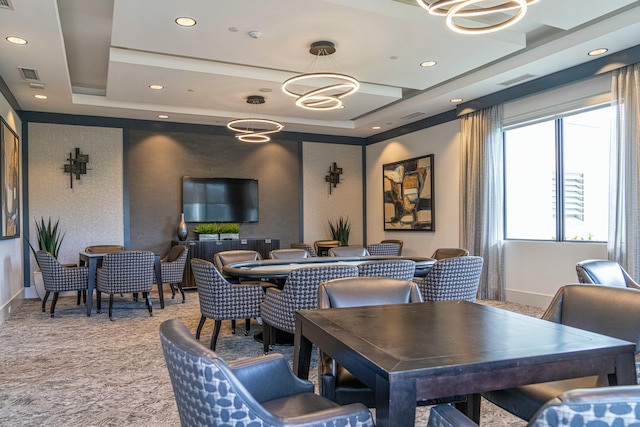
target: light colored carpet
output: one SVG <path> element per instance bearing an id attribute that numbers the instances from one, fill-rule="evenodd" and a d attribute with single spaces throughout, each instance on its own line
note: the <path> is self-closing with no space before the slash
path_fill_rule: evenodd
<path id="1" fill-rule="evenodd" d="M 75 297 L 63 297 L 58 301 L 55 319 L 40 311 L 40 300 L 24 300 L 15 307 L 13 313 L 0 327 L 0 426 L 179 426 L 179 419 L 159 340 L 158 329 L 161 322 L 168 319 L 180 319 L 194 334 L 200 317 L 197 292 L 187 292 L 187 302 L 183 304 L 168 297 L 164 311 L 160 309 L 158 300 L 154 298 L 154 317 L 149 316 L 143 302 L 133 303 L 130 295 L 115 300 L 114 321 L 109 321 L 106 312 L 86 317 L 83 306 L 75 306 Z M 251 336 L 260 330 L 259 324 L 253 321 L 251 335 L 243 336 L 244 322 L 238 321 L 239 334 L 231 335 L 230 322 L 224 322 L 216 348 L 223 358 L 231 360 L 262 355 L 262 345 Z M 489 426 L 525 426 L 524 422 L 483 401 L 482 424 Z M 498 302 L 482 302 L 488 304 L 539 317 L 543 311 L 538 308 Z M 429 408 L 417 408 L 416 426 L 425 426 Z M 214 321 L 208 320 L 203 330 L 202 341 L 208 346 Z M 294 350 L 289 346 L 276 346 L 275 351 L 283 353 L 291 362 Z M 311 370 L 312 380 L 316 381 L 315 358 Z"/>

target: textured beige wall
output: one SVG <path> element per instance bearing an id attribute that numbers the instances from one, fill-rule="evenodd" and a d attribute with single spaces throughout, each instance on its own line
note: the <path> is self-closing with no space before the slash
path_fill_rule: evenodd
<path id="1" fill-rule="evenodd" d="M 63 262 L 78 262 L 78 252 L 93 244 L 124 244 L 123 173 L 123 135 L 121 129 L 36 123 L 30 123 L 28 155 L 29 163 L 29 184 L 30 227 L 31 243 L 35 243 L 35 233 L 34 218 L 60 218 L 61 228 L 67 232 L 58 257 Z M 75 147 L 80 148 L 83 154 L 89 154 L 88 172 L 79 180 L 73 179 L 73 189 L 71 189 L 69 174 L 63 173 L 63 166 L 71 151 L 75 157 Z M 31 266 L 36 266 L 32 259 Z"/>
<path id="2" fill-rule="evenodd" d="M 352 224 L 349 245 L 361 245 L 363 241 L 363 217 L 362 213 L 363 197 L 362 168 L 362 147 L 358 146 L 303 142 L 303 207 L 304 241 L 308 243 L 331 238 L 328 222 L 337 220 L 340 216 L 349 217 Z M 340 183 L 329 193 L 329 184 L 325 181 L 325 177 L 334 162 L 343 170 Z"/>

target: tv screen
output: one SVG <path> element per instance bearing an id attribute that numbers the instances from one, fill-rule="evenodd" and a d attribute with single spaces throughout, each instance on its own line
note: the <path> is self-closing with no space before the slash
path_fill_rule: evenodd
<path id="1" fill-rule="evenodd" d="M 245 223 L 250 222 L 258 222 L 258 181 L 253 179 L 217 178 L 195 178 L 184 176 L 182 196 L 185 222 Z"/>

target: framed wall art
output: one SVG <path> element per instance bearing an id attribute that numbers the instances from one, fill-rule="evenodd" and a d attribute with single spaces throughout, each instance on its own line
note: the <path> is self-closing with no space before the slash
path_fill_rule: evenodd
<path id="1" fill-rule="evenodd" d="M 18 135 L 14 132 L 3 118 L 0 118 L 0 185 L 2 189 L 1 195 L 2 221 L 0 239 L 7 239 L 19 237 L 20 233 L 19 162 L 19 140 Z"/>
<path id="2" fill-rule="evenodd" d="M 383 165 L 383 193 L 384 231 L 435 231 L 434 182 L 434 154 L 424 156 Z"/>

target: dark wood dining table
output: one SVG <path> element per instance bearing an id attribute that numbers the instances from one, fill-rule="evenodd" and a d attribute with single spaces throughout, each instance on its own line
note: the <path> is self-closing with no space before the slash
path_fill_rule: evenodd
<path id="1" fill-rule="evenodd" d="M 611 384 L 625 385 L 636 384 L 634 352 L 636 344 L 614 338 L 480 304 L 464 301 L 441 301 L 409 304 L 297 311 L 293 369 L 300 378 L 308 379 L 312 343 L 341 364 L 375 392 L 376 410 L 376 425 L 397 427 L 414 426 L 416 401 L 468 394 L 469 403 L 464 407 L 469 418 L 479 418 L 479 393 L 536 383 L 607 373 Z"/>
<path id="2" fill-rule="evenodd" d="M 415 277 L 422 277 L 427 274 L 428 270 L 435 264 L 436 260 L 431 258 L 417 257 L 393 256 L 367 256 L 363 257 L 317 257 L 294 259 L 274 259 L 255 261 L 247 261 L 227 264 L 223 268 L 223 272 L 228 275 L 235 277 L 240 277 L 257 279 L 278 280 L 286 279 L 290 271 L 297 268 L 319 265 L 357 265 L 364 262 L 371 261 L 398 259 L 402 259 L 413 260 L 416 264 Z"/>
<path id="3" fill-rule="evenodd" d="M 88 285 L 86 307 L 87 316 L 91 316 L 93 304 L 93 293 L 96 285 L 97 269 L 100 266 L 105 253 L 101 253 L 79 252 L 79 266 L 88 266 Z M 158 287 L 159 298 L 162 310 L 164 307 L 164 303 L 161 268 L 160 259 L 160 254 L 154 254 L 154 270 Z"/>

